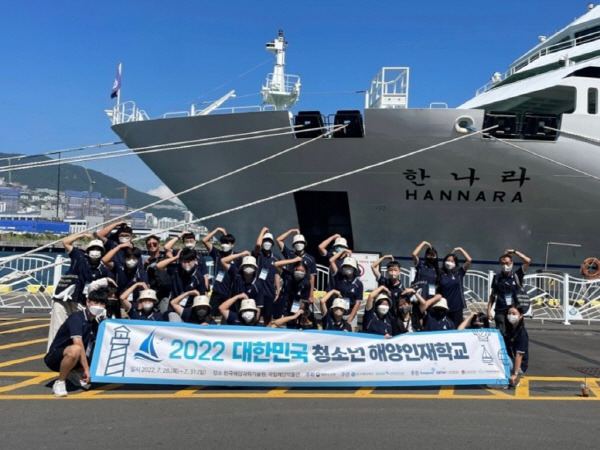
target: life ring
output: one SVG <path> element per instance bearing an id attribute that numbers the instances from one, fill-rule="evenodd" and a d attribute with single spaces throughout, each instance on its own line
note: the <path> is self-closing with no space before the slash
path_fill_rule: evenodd
<path id="1" fill-rule="evenodd" d="M 590 258 L 585 259 L 581 266 L 581 272 L 584 278 L 589 279 L 596 279 L 600 278 L 600 260 L 591 256 Z"/>

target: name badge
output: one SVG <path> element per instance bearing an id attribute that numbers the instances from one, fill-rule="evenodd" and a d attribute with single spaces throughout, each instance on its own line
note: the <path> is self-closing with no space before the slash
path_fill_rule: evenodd
<path id="1" fill-rule="evenodd" d="M 435 285 L 433 284 L 428 284 L 428 295 L 430 296 L 434 296 L 436 292 L 435 291 Z"/>
<path id="2" fill-rule="evenodd" d="M 295 313 L 299 310 L 300 306 L 300 302 L 296 301 L 292 303 L 291 309 L 291 313 Z"/>
<path id="3" fill-rule="evenodd" d="M 268 273 L 267 269 L 262 269 L 259 275 L 259 279 L 264 280 L 266 280 Z"/>
<path id="4" fill-rule="evenodd" d="M 225 274 L 225 272 L 223 271 L 219 271 L 216 277 L 216 281 L 218 282 L 222 282 L 224 278 Z"/>
<path id="5" fill-rule="evenodd" d="M 507 306 L 511 306 L 513 303 L 512 294 L 506 294 L 505 297 L 505 299 Z"/>
<path id="6" fill-rule="evenodd" d="M 180 306 L 185 307 L 186 307 L 187 303 L 188 303 L 189 297 L 184 298 L 180 303 Z"/>
<path id="7" fill-rule="evenodd" d="M 87 295 L 88 293 L 90 283 L 86 283 L 83 289 L 83 295 Z"/>

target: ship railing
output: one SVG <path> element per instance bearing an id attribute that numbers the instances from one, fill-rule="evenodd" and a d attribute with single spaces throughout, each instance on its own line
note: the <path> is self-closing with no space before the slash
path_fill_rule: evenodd
<path id="1" fill-rule="evenodd" d="M 410 67 L 383 67 L 375 76 L 371 82 L 369 91 L 367 93 L 365 101 L 367 108 L 379 109 L 384 108 L 398 108 L 403 109 L 408 108 L 409 82 Z"/>
<path id="2" fill-rule="evenodd" d="M 135 102 L 131 101 L 126 101 L 115 105 L 112 110 L 106 110 L 107 113 L 111 119 L 112 125 L 115 125 L 123 123 L 134 122 L 140 121 L 149 120 L 149 117 L 145 111 L 140 109 L 136 106 Z"/>
<path id="3" fill-rule="evenodd" d="M 286 74 L 283 75 L 283 86 L 278 81 L 274 81 L 274 78 L 279 78 L 281 75 L 276 75 L 272 73 L 269 73 L 266 78 L 266 84 L 264 88 L 270 91 L 275 92 L 279 92 L 283 94 L 287 93 L 288 94 L 299 90 L 300 86 L 300 78 L 298 75 Z"/>
<path id="4" fill-rule="evenodd" d="M 586 35 L 576 37 L 572 39 L 559 42 L 555 44 L 545 47 L 534 53 L 528 56 L 518 60 L 505 72 L 501 74 L 495 74 L 494 78 L 476 91 L 476 96 L 481 94 L 489 90 L 502 81 L 526 67 L 531 63 L 543 56 L 550 54 L 556 53 L 563 50 L 592 42 L 600 39 L 600 30 Z"/>
<path id="5" fill-rule="evenodd" d="M 218 114 L 228 114 L 250 112 L 272 111 L 276 108 L 272 105 L 246 105 L 244 106 L 237 106 L 218 108 L 210 112 L 211 115 Z M 202 110 L 198 110 L 194 106 L 188 111 L 180 111 L 170 112 L 163 114 L 162 118 L 168 118 L 185 117 L 196 116 L 201 115 Z"/>
<path id="6" fill-rule="evenodd" d="M 593 322 L 600 322 L 600 279 L 588 280 L 573 277 L 566 273 L 560 274 L 543 272 L 526 275 L 524 279 L 523 288 L 531 298 L 532 314 L 531 319 L 543 322 L 546 320 L 559 321 L 566 325 L 574 321 Z M 487 272 L 474 270 L 469 270 L 466 275 L 463 284 L 467 312 L 487 312 L 487 307 L 494 275 L 492 271 Z M 326 291 L 329 280 L 329 269 L 325 266 L 317 265 L 316 291 Z M 414 267 L 409 269 L 401 268 L 401 281 L 404 286 L 409 287 L 416 274 Z M 364 308 L 364 301 L 359 311 L 361 316 Z M 385 268 L 381 273 L 385 276 Z"/>

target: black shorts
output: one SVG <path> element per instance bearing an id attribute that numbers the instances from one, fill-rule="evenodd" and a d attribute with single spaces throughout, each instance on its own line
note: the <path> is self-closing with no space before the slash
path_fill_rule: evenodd
<path id="1" fill-rule="evenodd" d="M 53 350 L 46 354 L 44 358 L 45 363 L 49 369 L 55 372 L 60 372 L 60 366 L 62 361 L 64 357 L 64 351 L 66 347 L 61 347 Z M 74 368 L 80 368 L 81 364 L 79 360 Z"/>

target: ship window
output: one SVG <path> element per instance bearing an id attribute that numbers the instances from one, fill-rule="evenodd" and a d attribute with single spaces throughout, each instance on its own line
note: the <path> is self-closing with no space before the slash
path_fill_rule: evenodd
<path id="1" fill-rule="evenodd" d="M 595 26 L 575 33 L 576 45 L 579 45 L 596 40 L 600 38 L 600 26 Z"/>
<path id="2" fill-rule="evenodd" d="M 589 90 L 588 88 L 588 114 L 597 114 L 598 112 L 598 89 L 594 88 L 590 88 Z"/>
<path id="3" fill-rule="evenodd" d="M 547 48 L 547 52 L 548 54 L 557 52 L 570 47 L 572 46 L 571 38 L 570 36 L 566 36 L 566 37 L 559 41 L 558 43 Z"/>

